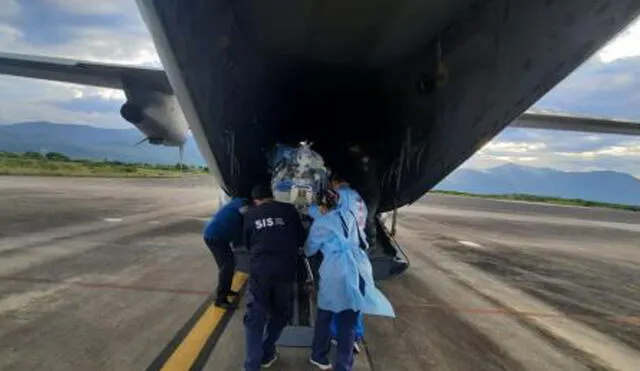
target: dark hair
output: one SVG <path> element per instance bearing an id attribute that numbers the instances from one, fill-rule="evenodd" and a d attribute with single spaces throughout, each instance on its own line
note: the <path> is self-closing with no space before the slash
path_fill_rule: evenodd
<path id="1" fill-rule="evenodd" d="M 329 209 L 334 209 L 338 205 L 340 197 L 338 192 L 334 191 L 333 189 L 328 188 L 322 190 L 318 193 L 317 200 L 318 205 L 327 207 Z"/>
<path id="2" fill-rule="evenodd" d="M 338 173 L 334 171 L 331 175 L 330 177 L 330 181 L 342 182 L 346 182 L 346 179 Z"/>
<path id="3" fill-rule="evenodd" d="M 252 188 L 251 195 L 252 199 L 257 200 L 273 198 L 273 194 L 270 187 L 265 184 L 257 184 Z"/>

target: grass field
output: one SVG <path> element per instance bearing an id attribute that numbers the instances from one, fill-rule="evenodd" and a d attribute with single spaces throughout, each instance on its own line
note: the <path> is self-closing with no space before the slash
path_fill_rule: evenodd
<path id="1" fill-rule="evenodd" d="M 58 153 L 42 155 L 35 153 L 18 154 L 6 152 L 0 152 L 0 175 L 31 175 L 95 177 L 178 177 L 184 174 L 205 174 L 207 169 L 200 167 L 183 166 L 181 171 L 179 165 L 128 164 L 115 161 L 74 160 Z"/>
<path id="2" fill-rule="evenodd" d="M 623 210 L 640 212 L 640 206 L 607 203 L 591 201 L 580 199 L 570 199 L 551 197 L 522 194 L 492 195 L 473 194 L 453 191 L 432 191 L 431 193 L 480 198 L 512 200 L 530 202 L 550 203 L 551 204 L 574 206 L 607 208 Z"/>

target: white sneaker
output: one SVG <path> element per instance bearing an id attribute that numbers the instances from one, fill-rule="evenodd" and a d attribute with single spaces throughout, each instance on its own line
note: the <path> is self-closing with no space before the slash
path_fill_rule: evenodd
<path id="1" fill-rule="evenodd" d="M 271 367 L 278 359 L 278 357 L 277 353 L 274 353 L 274 355 L 269 361 L 261 363 L 261 367 L 266 369 L 267 368 Z"/>
<path id="2" fill-rule="evenodd" d="M 319 369 L 324 371 L 325 370 L 330 370 L 332 369 L 332 365 L 330 363 L 328 364 L 323 364 L 314 360 L 310 356 L 309 361 L 310 363 L 315 366 Z"/>
<path id="3" fill-rule="evenodd" d="M 353 350 L 355 354 L 359 354 L 361 351 L 361 349 L 357 341 L 355 342 L 354 342 L 353 346 Z"/>
<path id="4" fill-rule="evenodd" d="M 337 344 L 337 340 L 334 339 L 333 338 L 330 342 L 332 346 L 335 346 L 333 347 L 337 346 L 338 342 Z"/>

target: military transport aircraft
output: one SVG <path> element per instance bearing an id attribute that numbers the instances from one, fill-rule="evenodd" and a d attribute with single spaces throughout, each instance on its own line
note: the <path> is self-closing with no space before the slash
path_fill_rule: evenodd
<path id="1" fill-rule="evenodd" d="M 123 118 L 137 127 L 152 144 L 182 147 L 190 128 L 213 174 L 228 195 L 246 195 L 253 184 L 267 177 L 266 153 L 276 144 L 309 140 L 330 166 L 348 174 L 360 174 L 365 164 L 375 164 L 376 170 L 353 182 L 370 189 L 362 192 L 369 207 L 377 212 L 391 211 L 418 199 L 507 126 L 640 135 L 640 126 L 630 122 L 524 111 L 640 14 L 640 0 L 270 0 L 137 0 L 138 6 L 155 42 L 164 70 L 0 53 L 0 73 L 124 90 L 127 99 L 120 111 Z M 397 274 L 408 265 L 392 240 L 384 241 L 383 253 L 373 259 L 380 278 Z M 354 147 L 363 161 L 346 161 Z"/>

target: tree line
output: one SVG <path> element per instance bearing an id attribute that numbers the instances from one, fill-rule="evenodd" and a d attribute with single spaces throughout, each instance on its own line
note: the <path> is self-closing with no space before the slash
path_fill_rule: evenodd
<path id="1" fill-rule="evenodd" d="M 101 160 L 83 159 L 76 159 L 59 152 L 39 152 L 29 151 L 20 153 L 4 151 L 0 151 L 0 157 L 18 159 L 45 161 L 65 162 L 74 163 L 78 163 L 95 166 L 109 166 L 153 169 L 164 170 L 178 170 L 198 172 L 208 172 L 208 168 L 204 166 L 187 165 L 178 163 L 174 164 L 161 164 L 143 163 L 125 162 L 106 159 Z"/>

